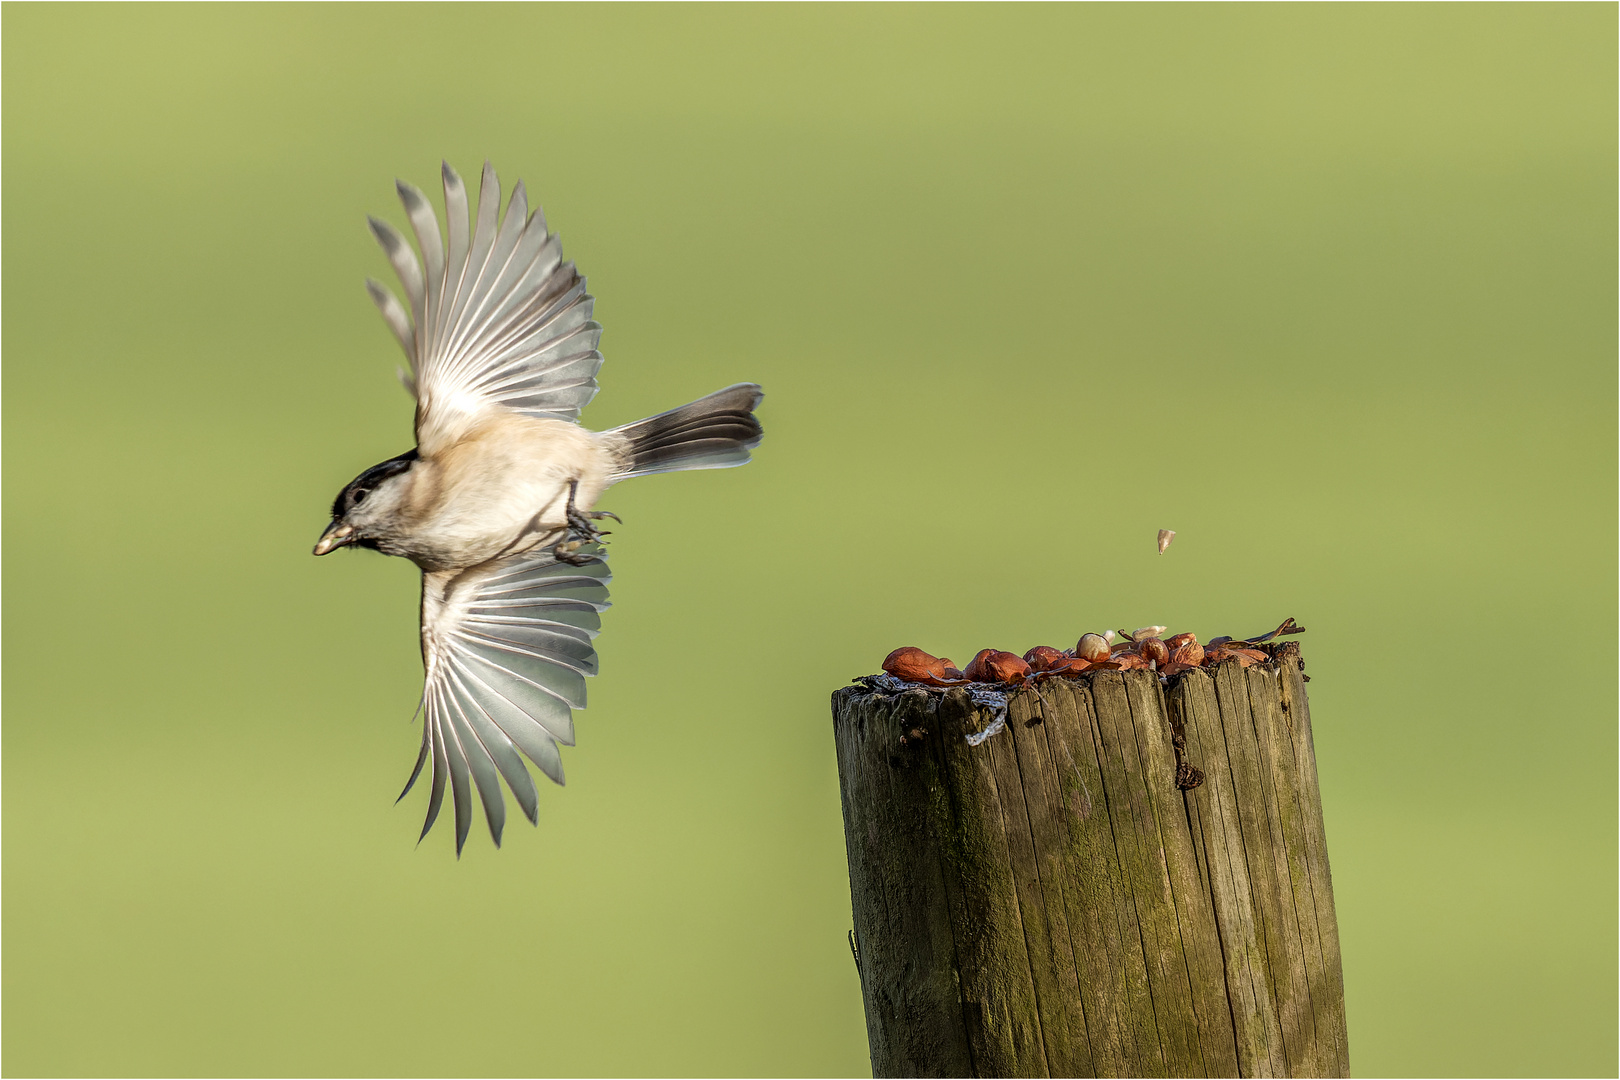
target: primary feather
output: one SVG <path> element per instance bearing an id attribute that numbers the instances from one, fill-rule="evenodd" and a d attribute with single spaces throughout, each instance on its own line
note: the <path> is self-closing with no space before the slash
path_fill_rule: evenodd
<path id="1" fill-rule="evenodd" d="M 371 228 L 394 268 L 410 304 L 410 311 L 383 286 L 370 282 L 370 292 L 409 359 L 418 407 L 417 436 L 424 455 L 455 442 L 493 408 L 507 408 L 527 416 L 574 421 L 598 389 L 595 377 L 603 358 L 597 347 L 602 327 L 591 319 L 594 303 L 573 263 L 562 261 L 560 239 L 548 231 L 542 214 L 529 214 L 522 183 L 514 192 L 503 221 L 499 219 L 500 188 L 494 169 L 486 163 L 480 187 L 476 228 L 471 231 L 466 187 L 448 163 L 443 166 L 447 235 L 443 240 L 431 206 L 419 190 L 402 182 L 397 186 L 421 252 L 420 263 L 405 238 L 385 223 L 372 219 Z"/>
<path id="2" fill-rule="evenodd" d="M 601 547 L 581 549 L 589 561 L 579 566 L 559 562 L 549 550 L 496 560 L 467 570 L 430 572 L 423 576 L 422 633 L 426 680 L 424 695 L 424 738 L 417 765 L 400 798 L 412 788 L 426 760 L 433 759 L 433 786 L 423 836 L 440 811 L 447 772 L 456 813 L 457 851 L 465 842 L 475 787 L 497 845 L 505 822 L 499 777 L 504 777 L 531 822 L 536 818 L 536 793 L 518 754 L 519 750 L 557 784 L 565 782 L 557 744 L 573 744 L 572 709 L 586 705 L 584 676 L 598 670 L 592 640 L 601 627 L 599 613 L 608 607 L 608 571 Z"/>

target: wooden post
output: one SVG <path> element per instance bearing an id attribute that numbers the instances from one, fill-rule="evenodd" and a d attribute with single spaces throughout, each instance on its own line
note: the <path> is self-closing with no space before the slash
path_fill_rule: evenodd
<path id="1" fill-rule="evenodd" d="M 1005 730 L 969 745 L 993 718 L 965 689 L 903 689 L 882 679 L 836 691 L 833 706 L 854 917 L 853 944 L 861 978 L 874 1076 L 1347 1076 L 1348 1059 L 1339 946 L 1307 701 L 1297 644 L 1279 645 L 1273 662 L 1244 669 L 1231 661 L 1162 681 L 1150 671 L 1096 672 L 1009 691 Z M 1204 783 L 1183 791 L 1176 781 L 1182 759 L 1204 772 Z"/>

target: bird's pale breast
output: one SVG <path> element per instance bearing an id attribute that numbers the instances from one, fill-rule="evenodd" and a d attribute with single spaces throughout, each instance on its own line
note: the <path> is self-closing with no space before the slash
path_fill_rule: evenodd
<path id="1" fill-rule="evenodd" d="M 610 481 L 613 462 L 608 444 L 599 436 L 572 423 L 507 414 L 477 427 L 466 437 L 418 465 L 411 496 L 412 510 L 420 523 L 413 533 L 411 558 L 427 570 L 464 568 L 500 555 L 519 552 L 544 541 L 565 523 L 570 483 L 577 480 L 576 508 L 590 509 Z"/>

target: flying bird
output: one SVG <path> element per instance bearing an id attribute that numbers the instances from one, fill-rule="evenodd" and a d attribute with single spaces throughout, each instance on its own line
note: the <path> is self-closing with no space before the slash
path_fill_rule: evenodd
<path id="1" fill-rule="evenodd" d="M 425 671 L 421 749 L 401 800 L 430 761 L 431 787 L 422 838 L 436 822 L 448 784 L 454 809 L 458 857 L 469 830 L 476 795 L 498 847 L 506 818 L 502 778 L 532 824 L 537 822 L 537 793 L 523 756 L 559 785 L 565 780 L 557 744 L 574 744 L 572 710 L 586 705 L 584 677 L 598 672 L 594 646 L 610 578 L 597 522 L 615 515 L 593 508 L 612 483 L 651 473 L 744 465 L 763 434 L 754 412 L 763 397 L 758 384 L 739 383 L 673 410 L 607 431 L 593 432 L 578 424 L 580 409 L 596 395 L 601 326 L 592 319 L 594 300 L 538 208 L 531 213 L 520 181 L 501 216 L 499 180 L 486 162 L 473 219 L 465 184 L 444 164 L 445 232 L 423 192 L 401 180 L 397 185 L 419 252 L 389 223 L 370 217 L 370 228 L 398 275 L 406 303 L 373 279 L 366 286 L 410 362 L 400 377 L 416 399 L 414 448 L 364 471 L 340 491 L 314 555 L 353 545 L 412 560 L 422 571 L 421 646 Z"/>

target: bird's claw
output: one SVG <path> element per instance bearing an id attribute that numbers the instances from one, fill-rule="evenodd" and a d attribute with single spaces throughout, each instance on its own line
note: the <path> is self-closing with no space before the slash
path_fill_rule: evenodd
<path id="1" fill-rule="evenodd" d="M 575 566 L 583 566 L 595 560 L 592 556 L 583 556 L 578 554 L 578 549 L 585 544 L 585 540 L 565 540 L 557 542 L 552 551 L 553 556 L 560 562 Z"/>
<path id="2" fill-rule="evenodd" d="M 567 529 L 563 537 L 553 548 L 553 555 L 560 561 L 574 566 L 584 565 L 592 561 L 594 556 L 582 556 L 578 554 L 579 549 L 588 543 L 601 543 L 604 536 L 611 535 L 610 531 L 600 530 L 594 525 L 594 521 L 609 518 L 622 525 L 621 519 L 615 514 L 605 511 L 580 511 L 575 504 L 579 482 L 573 479 L 569 486 L 569 495 L 566 511 Z"/>

